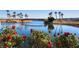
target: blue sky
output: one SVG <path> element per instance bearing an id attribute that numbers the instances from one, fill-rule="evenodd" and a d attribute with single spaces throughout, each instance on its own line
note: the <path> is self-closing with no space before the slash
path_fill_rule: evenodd
<path id="1" fill-rule="evenodd" d="M 48 17 L 48 13 L 52 11 L 53 13 L 54 18 L 55 17 L 54 13 L 55 11 L 59 12 L 60 11 L 64 14 L 64 18 L 74 18 L 79 17 L 79 10 L 10 10 L 11 15 L 13 11 L 17 11 L 15 12 L 18 13 L 22 12 L 23 14 L 27 13 L 29 18 L 47 18 Z M 6 10 L 0 10 L 0 18 L 6 18 Z"/>

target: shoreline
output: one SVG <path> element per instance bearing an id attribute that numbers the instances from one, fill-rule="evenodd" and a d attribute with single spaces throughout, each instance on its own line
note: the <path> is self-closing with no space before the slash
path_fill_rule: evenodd
<path id="1" fill-rule="evenodd" d="M 79 25 L 79 21 L 73 21 L 61 20 L 62 21 L 58 20 L 54 20 L 56 21 L 53 21 L 53 24 L 61 25 L 59 24 L 66 25 L 75 25 L 73 26 Z M 10 23 L 8 22 L 12 23 L 16 23 L 21 22 L 21 23 L 28 22 L 32 22 L 34 20 L 27 20 L 29 19 L 24 20 L 16 19 L 18 20 L 14 19 L 16 20 L 12 19 L 13 20 L 9 19 L 11 20 L 5 20 L 1 19 L 3 20 L 0 19 L 0 23 L 6 23 L 4 22 Z"/>
<path id="2" fill-rule="evenodd" d="M 13 20 L 9 19 L 11 20 L 0 20 L 0 23 L 10 22 L 14 23 L 21 22 L 32 22 L 32 20 L 21 20 L 17 19 L 19 20 L 15 20 L 11 19 Z"/>

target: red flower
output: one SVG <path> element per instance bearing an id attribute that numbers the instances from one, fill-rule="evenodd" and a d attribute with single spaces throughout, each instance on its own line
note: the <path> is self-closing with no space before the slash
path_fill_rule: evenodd
<path id="1" fill-rule="evenodd" d="M 23 41 L 25 41 L 27 37 L 24 35 L 22 37 Z"/>
<path id="2" fill-rule="evenodd" d="M 12 40 L 12 36 L 10 35 L 8 35 L 7 38 L 8 40 Z"/>
<path id="3" fill-rule="evenodd" d="M 15 35 L 17 35 L 17 32 L 12 33 Z"/>
<path id="4" fill-rule="evenodd" d="M 64 32 L 64 36 L 67 36 L 71 34 L 68 32 Z"/>
<path id="5" fill-rule="evenodd" d="M 48 42 L 48 48 L 52 48 L 52 42 Z"/>
<path id="6" fill-rule="evenodd" d="M 15 26 L 12 26 L 12 29 L 15 29 Z"/>

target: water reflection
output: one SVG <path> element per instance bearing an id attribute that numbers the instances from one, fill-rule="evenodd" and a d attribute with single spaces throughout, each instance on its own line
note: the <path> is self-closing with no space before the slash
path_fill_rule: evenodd
<path id="1" fill-rule="evenodd" d="M 45 21 L 44 24 L 44 26 L 48 26 L 48 32 L 51 33 L 51 32 L 54 28 L 54 26 L 52 22 Z"/>
<path id="2" fill-rule="evenodd" d="M 16 31 L 21 35 L 25 35 L 29 36 L 30 34 L 30 29 L 33 29 L 45 32 L 49 33 L 48 32 L 48 26 L 44 26 L 44 22 L 42 21 L 33 21 L 29 23 L 20 24 L 22 23 L 0 23 L 0 32 L 1 32 L 3 27 L 8 26 L 10 26 L 15 25 L 16 27 Z M 63 32 L 67 32 L 76 33 L 77 35 L 78 37 L 79 35 L 79 28 L 77 27 L 70 26 L 64 25 L 62 25 L 63 31 Z M 56 30 L 56 33 L 59 33 L 60 25 L 54 25 L 54 29 L 52 30 L 51 31 L 51 32 L 53 36 Z M 56 29 L 57 26 L 57 31 Z"/>

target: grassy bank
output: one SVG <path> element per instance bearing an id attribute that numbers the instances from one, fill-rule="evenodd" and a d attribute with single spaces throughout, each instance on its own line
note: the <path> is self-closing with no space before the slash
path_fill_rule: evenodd
<path id="1" fill-rule="evenodd" d="M 20 22 L 32 22 L 32 20 L 21 20 L 17 19 L 19 20 L 9 19 L 11 20 L 0 20 L 0 23 L 9 22 L 15 23 Z"/>
<path id="2" fill-rule="evenodd" d="M 76 26 L 77 25 L 78 26 L 79 25 L 79 21 L 73 21 L 61 20 L 56 20 L 52 23 L 56 24 L 61 25 L 59 24 L 66 25 L 71 25 Z M 6 22 L 10 22 L 14 23 L 21 22 L 32 22 L 32 20 L 22 20 L 16 19 L 18 20 L 14 19 L 6 20 L 0 19 L 0 21 L 1 23 Z"/>

